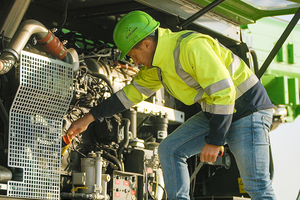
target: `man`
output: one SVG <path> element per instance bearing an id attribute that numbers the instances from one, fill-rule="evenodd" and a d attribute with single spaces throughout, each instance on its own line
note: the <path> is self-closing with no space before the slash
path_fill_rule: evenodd
<path id="1" fill-rule="evenodd" d="M 136 65 L 143 65 L 137 76 L 133 79 L 132 83 L 126 86 L 89 112 L 86 116 L 73 123 L 67 134 L 73 134 L 72 138 L 84 131 L 93 120 L 100 120 L 125 110 L 145 99 L 159 89 L 164 86 L 169 93 L 179 100 L 188 105 L 199 102 L 203 110 L 192 117 L 179 127 L 159 144 L 159 153 L 161 164 L 164 174 L 164 178 L 169 199 L 189 199 L 189 174 L 186 161 L 189 157 L 199 153 L 201 162 L 215 162 L 221 146 L 227 142 L 236 159 L 245 189 L 253 200 L 262 199 L 276 199 L 270 180 L 269 169 L 269 148 L 268 133 L 272 120 L 272 105 L 264 88 L 257 78 L 242 60 L 210 36 L 190 31 L 183 31 L 174 33 L 167 29 L 160 28 L 159 23 L 146 13 L 139 11 L 134 11 L 124 16 L 116 25 L 113 36 L 115 44 L 122 51 L 121 60 L 126 55 L 130 56 Z"/>

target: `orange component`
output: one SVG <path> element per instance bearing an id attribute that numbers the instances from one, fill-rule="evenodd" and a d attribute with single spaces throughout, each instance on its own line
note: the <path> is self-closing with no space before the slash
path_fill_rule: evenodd
<path id="1" fill-rule="evenodd" d="M 131 194 L 134 195 L 138 194 L 137 193 L 136 190 L 131 190 Z"/>
<path id="2" fill-rule="evenodd" d="M 65 144 L 69 145 L 71 143 L 71 139 L 70 139 L 69 135 L 64 135 L 62 138 Z"/>
<path id="3" fill-rule="evenodd" d="M 129 186 L 129 181 L 124 181 L 123 184 L 125 186 Z"/>
<path id="4" fill-rule="evenodd" d="M 137 73 L 138 71 L 138 70 L 130 66 L 122 64 L 116 61 L 113 63 L 116 63 L 114 64 L 120 68 L 127 69 L 133 71 Z"/>
<path id="5" fill-rule="evenodd" d="M 220 149 L 218 156 L 218 157 L 222 157 L 224 153 L 224 146 L 221 146 Z"/>
<path id="6" fill-rule="evenodd" d="M 120 192 L 115 192 L 115 197 L 120 197 L 121 196 Z"/>
<path id="7" fill-rule="evenodd" d="M 67 50 L 56 36 L 49 30 L 47 36 L 44 38 L 38 41 L 42 46 L 46 52 L 48 52 L 50 55 L 59 59 L 63 59 L 66 55 L 67 54 Z"/>

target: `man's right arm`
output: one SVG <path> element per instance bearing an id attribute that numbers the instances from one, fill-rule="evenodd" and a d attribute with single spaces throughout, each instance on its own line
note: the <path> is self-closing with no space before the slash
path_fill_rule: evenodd
<path id="1" fill-rule="evenodd" d="M 120 100 L 117 94 L 122 92 L 122 90 L 118 92 L 113 94 L 112 95 L 112 96 L 102 102 L 97 106 L 93 108 L 83 117 L 73 122 L 71 126 L 67 132 L 67 134 L 71 136 L 72 139 L 78 135 L 80 133 L 84 132 L 87 128 L 89 124 L 96 120 L 100 121 L 100 122 L 104 120 L 104 118 L 107 118 L 112 116 L 117 113 L 123 112 L 127 109 Z"/>

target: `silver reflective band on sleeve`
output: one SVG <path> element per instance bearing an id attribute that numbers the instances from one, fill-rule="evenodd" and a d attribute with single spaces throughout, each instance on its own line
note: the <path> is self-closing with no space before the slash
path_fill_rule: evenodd
<path id="1" fill-rule="evenodd" d="M 201 88 L 198 92 L 194 99 L 194 103 L 195 103 L 201 100 L 204 93 L 204 90 Z"/>
<path id="2" fill-rule="evenodd" d="M 205 102 L 200 102 L 202 110 L 204 111 L 202 112 L 208 112 L 214 114 L 218 114 L 222 115 L 233 114 L 234 109 L 234 105 L 217 105 L 215 104 L 209 105 Z"/>
<path id="3" fill-rule="evenodd" d="M 237 86 L 236 95 L 236 99 L 237 99 L 241 96 L 256 84 L 259 80 L 255 74 L 253 74 L 249 77 L 243 82 L 239 85 Z"/>
<path id="4" fill-rule="evenodd" d="M 241 59 L 239 57 L 232 53 L 231 55 L 233 60 L 229 67 L 229 69 L 231 76 L 233 76 L 235 72 L 238 68 L 240 65 Z"/>
<path id="5" fill-rule="evenodd" d="M 212 84 L 206 87 L 204 90 L 208 95 L 211 95 L 217 92 L 230 87 L 234 86 L 233 82 L 231 78 L 232 77 L 229 77 L 227 78 Z"/>
<path id="6" fill-rule="evenodd" d="M 155 93 L 155 91 L 147 88 L 140 85 L 134 81 L 132 81 L 132 84 L 140 93 L 145 95 L 149 97 L 150 96 Z"/>
<path id="7" fill-rule="evenodd" d="M 180 52 L 180 43 L 182 40 L 184 38 L 188 36 L 194 32 L 187 32 L 179 37 L 177 41 L 176 47 L 173 53 L 175 65 L 175 69 L 177 74 L 189 87 L 193 88 L 198 92 L 195 98 L 194 99 L 194 103 L 195 103 L 202 99 L 203 93 L 204 95 L 204 91 L 203 89 L 197 81 L 189 74 L 185 71 L 183 69 L 179 58 Z"/>
<path id="8" fill-rule="evenodd" d="M 133 106 L 134 104 L 131 100 L 130 101 L 123 90 L 119 90 L 116 94 L 116 95 L 119 99 L 125 108 L 127 108 L 127 109 Z"/>
<path id="9" fill-rule="evenodd" d="M 157 73 L 160 81 L 163 85 L 162 79 L 161 70 L 158 66 L 157 69 Z"/>

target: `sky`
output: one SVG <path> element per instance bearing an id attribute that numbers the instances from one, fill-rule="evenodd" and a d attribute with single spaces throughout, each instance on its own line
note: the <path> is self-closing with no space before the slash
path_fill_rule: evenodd
<path id="1" fill-rule="evenodd" d="M 299 132 L 300 128 L 300 117 L 297 117 L 294 122 L 281 124 L 278 127 L 278 128 L 270 132 L 270 138 L 273 157 L 274 166 L 274 170 L 273 187 L 277 196 L 278 200 L 296 200 L 300 187 L 300 158 L 300 136 Z"/>

